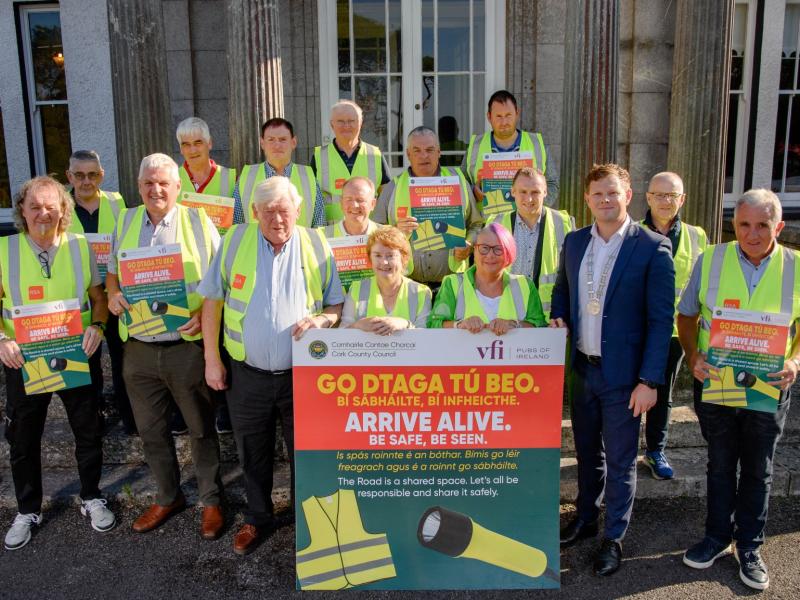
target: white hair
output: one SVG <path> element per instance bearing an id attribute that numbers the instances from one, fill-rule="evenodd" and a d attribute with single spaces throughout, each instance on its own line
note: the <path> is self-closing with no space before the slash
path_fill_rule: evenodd
<path id="1" fill-rule="evenodd" d="M 267 205 L 287 197 L 292 200 L 295 208 L 299 208 L 302 202 L 302 198 L 294 184 L 287 177 L 275 175 L 269 178 L 257 185 L 254 191 L 253 200 L 254 205 L 262 204 Z"/>
<path id="2" fill-rule="evenodd" d="M 779 198 L 770 190 L 761 188 L 757 188 L 746 191 L 742 195 L 736 202 L 734 209 L 734 222 L 739 208 L 744 205 L 755 207 L 767 208 L 770 216 L 769 222 L 774 226 L 782 220 L 782 207 Z"/>
<path id="3" fill-rule="evenodd" d="M 174 181 L 179 182 L 180 180 L 178 164 L 168 155 L 161 153 L 154 153 L 143 158 L 140 165 L 138 179 L 143 180 L 145 171 L 152 169 L 160 169 L 165 168 L 170 171 L 170 175 Z"/>
<path id="4" fill-rule="evenodd" d="M 356 112 L 359 123 L 363 123 L 363 111 L 361 107 L 356 103 L 350 100 L 344 99 L 340 99 L 331 107 L 330 118 L 333 119 L 333 115 L 336 110 L 345 108 L 353 110 Z"/>
<path id="5" fill-rule="evenodd" d="M 208 125 L 205 121 L 197 117 L 190 117 L 180 122 L 175 133 L 179 144 L 183 142 L 184 138 L 194 138 L 199 137 L 207 144 L 211 142 L 211 137 Z"/>

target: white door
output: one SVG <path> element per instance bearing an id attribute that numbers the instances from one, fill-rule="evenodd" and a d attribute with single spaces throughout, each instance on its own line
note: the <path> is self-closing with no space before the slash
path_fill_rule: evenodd
<path id="1" fill-rule="evenodd" d="M 395 174 L 408 165 L 404 152 L 406 134 L 415 127 L 425 125 L 438 132 L 442 149 L 442 165 L 460 165 L 471 134 L 484 131 L 486 127 L 486 103 L 492 92 L 505 87 L 505 2 L 486 0 L 319 0 L 322 143 L 330 142 L 329 108 L 339 97 L 355 100 L 364 110 L 363 140 L 381 147 Z"/>

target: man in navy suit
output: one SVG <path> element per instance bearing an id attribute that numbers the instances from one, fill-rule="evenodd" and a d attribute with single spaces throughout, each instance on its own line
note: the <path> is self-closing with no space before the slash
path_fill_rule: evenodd
<path id="1" fill-rule="evenodd" d="M 585 180 L 584 198 L 595 220 L 594 224 L 566 235 L 552 301 L 550 326 L 570 329 L 572 369 L 569 384 L 572 422 L 578 465 L 577 515 L 561 533 L 562 547 L 598 533 L 599 508 L 605 495 L 606 508 L 604 538 L 593 564 L 596 575 L 611 575 L 621 566 L 621 542 L 630 521 L 636 486 L 636 463 L 641 415 L 657 403 L 657 386 L 663 383 L 674 317 L 674 268 L 669 240 L 634 223 L 626 212 L 632 196 L 629 172 L 615 164 L 594 165 Z"/>

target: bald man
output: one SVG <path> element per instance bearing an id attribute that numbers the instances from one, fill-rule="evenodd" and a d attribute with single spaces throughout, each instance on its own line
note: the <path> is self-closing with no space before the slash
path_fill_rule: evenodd
<path id="1" fill-rule="evenodd" d="M 686 199 L 682 179 L 674 172 L 659 172 L 651 178 L 646 196 L 649 208 L 642 224 L 655 232 L 662 234 L 671 241 L 673 258 L 675 266 L 675 295 L 676 307 L 696 261 L 707 245 L 707 236 L 702 228 L 684 223 L 680 219 L 679 212 Z M 669 420 L 672 404 L 672 391 L 684 353 L 678 340 L 676 326 L 671 339 L 664 384 L 657 387 L 657 403 L 646 415 L 646 437 L 647 451 L 645 455 L 645 463 L 656 480 L 673 479 L 674 472 L 664 453 L 668 435 Z"/>

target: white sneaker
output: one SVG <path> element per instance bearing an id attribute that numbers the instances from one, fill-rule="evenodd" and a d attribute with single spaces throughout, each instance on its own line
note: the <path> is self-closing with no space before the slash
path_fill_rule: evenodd
<path id="1" fill-rule="evenodd" d="M 42 521 L 41 513 L 34 513 L 24 514 L 18 513 L 5 537 L 5 548 L 8 550 L 14 550 L 19 549 L 26 545 L 31 539 L 31 529 L 33 525 L 39 525 Z"/>
<path id="2" fill-rule="evenodd" d="M 99 532 L 106 532 L 110 530 L 115 526 L 116 522 L 114 514 L 106 507 L 107 501 L 102 498 L 97 498 L 82 502 L 80 510 L 83 516 L 90 515 L 91 524 L 92 528 Z"/>

